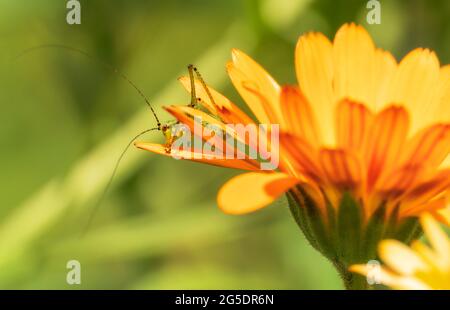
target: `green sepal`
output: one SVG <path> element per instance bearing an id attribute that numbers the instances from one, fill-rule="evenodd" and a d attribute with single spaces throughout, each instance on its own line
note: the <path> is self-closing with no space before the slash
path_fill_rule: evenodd
<path id="1" fill-rule="evenodd" d="M 381 203 L 377 210 L 373 213 L 365 227 L 361 247 L 361 251 L 363 254 L 364 260 L 367 261 L 371 259 L 375 259 L 377 256 L 377 248 L 378 244 L 382 239 L 385 232 L 386 212 L 386 203 Z"/>
<path id="2" fill-rule="evenodd" d="M 350 194 L 346 192 L 342 196 L 339 207 L 337 217 L 337 238 L 336 250 L 339 260 L 347 265 L 359 261 L 361 254 L 360 248 L 362 231 L 362 224 L 361 207 L 353 198 Z"/>
<path id="3" fill-rule="evenodd" d="M 299 196 L 291 191 L 288 194 L 289 207 L 294 218 L 301 229 L 312 246 L 327 257 L 332 256 L 332 248 L 328 236 L 330 236 L 324 221 L 324 216 L 315 202 L 299 185 L 296 189 L 300 194 Z"/>

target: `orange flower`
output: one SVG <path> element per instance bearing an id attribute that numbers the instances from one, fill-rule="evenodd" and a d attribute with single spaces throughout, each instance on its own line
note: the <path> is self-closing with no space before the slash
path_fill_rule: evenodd
<path id="1" fill-rule="evenodd" d="M 295 66 L 299 86 L 281 86 L 258 64 L 242 51 L 234 49 L 227 70 L 233 84 L 254 115 L 258 123 L 281 125 L 279 171 L 259 171 L 257 162 L 251 159 L 212 161 L 204 156 L 194 160 L 251 171 L 229 180 L 218 193 L 218 205 L 226 213 L 241 214 L 264 208 L 286 192 L 295 219 L 313 246 L 333 261 L 349 283 L 355 280 L 346 271 L 349 265 L 375 256 L 376 242 L 387 236 L 408 242 L 420 232 L 415 217 L 428 211 L 449 224 L 449 211 L 445 209 L 450 187 L 450 66 L 441 67 L 435 52 L 420 48 L 413 50 L 398 63 L 391 54 L 376 47 L 365 29 L 354 24 L 345 24 L 337 32 L 333 42 L 320 33 L 308 33 L 299 38 L 295 53 Z M 203 120 L 221 125 L 231 123 L 253 124 L 253 120 L 225 97 L 209 87 L 205 88 L 200 81 L 196 81 L 196 92 L 203 110 L 179 106 L 167 107 L 168 112 L 190 127 L 194 125 L 194 116 L 202 116 Z M 136 143 L 137 147 L 168 156 L 160 144 Z M 235 133 L 237 138 L 252 146 L 253 142 Z M 181 78 L 182 83 L 189 91 L 189 79 Z M 199 152 L 192 148 L 186 152 Z"/>

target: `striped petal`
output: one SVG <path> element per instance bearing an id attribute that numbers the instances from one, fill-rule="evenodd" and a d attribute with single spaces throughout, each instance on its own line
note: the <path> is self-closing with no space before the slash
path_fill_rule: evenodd
<path id="1" fill-rule="evenodd" d="M 337 106 L 336 111 L 336 122 L 337 126 L 336 130 L 337 140 L 337 146 L 355 151 L 360 151 L 367 141 L 369 130 L 371 127 L 374 115 L 367 109 L 365 105 L 347 99 L 343 99 Z"/>
<path id="2" fill-rule="evenodd" d="M 356 157 L 346 150 L 332 149 L 322 149 L 319 154 L 319 159 L 325 175 L 330 183 L 342 190 L 354 190 L 361 181 L 362 176 L 361 175 L 362 170 L 361 167 L 360 162 Z"/>
<path id="3" fill-rule="evenodd" d="M 284 86 L 282 89 L 280 99 L 281 107 L 284 119 L 285 131 L 303 138 L 312 145 L 317 145 L 320 141 L 318 136 L 316 120 L 310 105 L 298 88 L 290 86 Z"/>
<path id="4" fill-rule="evenodd" d="M 417 165 L 426 162 L 427 166 L 434 168 L 437 168 L 449 154 L 450 150 L 450 124 L 437 124 L 426 128 L 417 133 L 405 146 L 405 149 L 400 160 L 398 161 L 412 165 Z"/>
<path id="5" fill-rule="evenodd" d="M 310 180 L 317 182 L 323 181 L 324 179 L 322 170 L 320 164 L 318 160 L 318 154 L 317 150 L 313 147 L 304 139 L 300 137 L 290 134 L 280 133 L 280 141 L 282 154 L 286 157 L 293 166 L 295 170 L 298 170 L 304 176 Z"/>
<path id="6" fill-rule="evenodd" d="M 292 177 L 286 174 L 274 172 L 274 173 L 251 172 L 236 176 L 227 182 L 219 191 L 217 200 L 219 208 L 226 213 L 235 215 L 249 213 L 267 206 L 292 187 L 299 182 L 298 179 Z"/>
<path id="7" fill-rule="evenodd" d="M 440 171 L 435 175 L 433 177 L 418 184 L 413 188 L 405 194 L 405 195 L 402 199 L 402 203 L 411 207 L 411 208 L 425 203 L 438 196 L 442 196 L 446 191 L 450 189 L 450 169 L 447 169 Z"/>
<path id="8" fill-rule="evenodd" d="M 367 179 L 369 192 L 374 187 L 382 172 L 387 174 L 391 172 L 392 166 L 403 147 L 407 135 L 409 123 L 408 119 L 408 115 L 405 109 L 401 107 L 391 106 L 377 114 L 374 120 L 368 145 L 365 148 L 364 153 L 367 160 L 368 174 Z"/>
<path id="9" fill-rule="evenodd" d="M 176 150 L 172 149 L 169 151 L 165 145 L 152 143 L 140 142 L 136 142 L 135 145 L 138 148 L 158 154 L 174 158 L 175 159 L 181 159 L 204 163 L 210 165 L 246 170 L 259 170 L 259 166 L 258 162 L 248 159 L 247 160 L 233 159 L 216 158 L 215 154 L 209 154 L 204 152 L 200 150 L 196 151 L 188 150 Z"/>

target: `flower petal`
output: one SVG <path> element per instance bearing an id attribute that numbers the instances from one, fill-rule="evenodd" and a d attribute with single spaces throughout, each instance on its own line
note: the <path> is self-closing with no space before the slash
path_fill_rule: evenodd
<path id="1" fill-rule="evenodd" d="M 375 46 L 370 36 L 364 28 L 358 25 L 353 24 L 344 24 L 337 32 L 334 41 L 333 48 L 334 70 L 334 82 L 335 98 L 339 101 L 345 98 L 350 98 L 357 101 L 364 102 L 373 107 L 375 102 L 373 89 L 375 72 Z"/>
<path id="2" fill-rule="evenodd" d="M 273 123 L 281 123 L 282 117 L 279 103 L 280 87 L 276 81 L 257 63 L 246 54 L 239 50 L 233 48 L 232 53 L 232 62 L 227 63 L 227 71 L 235 87 L 261 124 L 262 123 L 266 124 Z"/>
<path id="3" fill-rule="evenodd" d="M 367 109 L 365 105 L 347 99 L 343 99 L 336 107 L 336 130 L 337 146 L 354 151 L 360 152 L 366 141 L 374 118 L 373 114 Z"/>
<path id="4" fill-rule="evenodd" d="M 390 52 L 384 51 L 380 49 L 376 49 L 375 54 L 374 78 L 373 93 L 375 104 L 375 111 L 379 111 L 385 107 L 385 105 L 389 103 L 388 98 L 388 93 L 392 79 L 396 71 L 397 67 L 397 62 Z"/>
<path id="5" fill-rule="evenodd" d="M 448 262 L 450 262 L 450 241 L 445 232 L 440 228 L 438 223 L 433 219 L 431 215 L 425 214 L 420 219 L 422 227 L 426 236 L 428 240 L 431 244 L 435 252 L 438 256 L 438 260 L 443 263 L 447 262 L 447 266 L 445 267 L 450 268 L 450 264 Z"/>
<path id="6" fill-rule="evenodd" d="M 412 275 L 420 270 L 426 269 L 427 266 L 420 256 L 419 256 L 407 246 L 396 240 L 385 240 L 380 243 L 379 248 L 379 254 L 384 263 L 388 265 L 392 269 L 397 272 L 403 275 Z"/>
<path id="7" fill-rule="evenodd" d="M 440 171 L 435 175 L 433 177 L 418 184 L 415 187 L 408 191 L 402 199 L 402 203 L 410 209 L 423 204 L 438 196 L 442 196 L 450 187 L 450 169 L 446 169 L 441 171 Z"/>
<path id="8" fill-rule="evenodd" d="M 313 147 L 304 139 L 300 137 L 290 134 L 280 133 L 280 145 L 281 143 L 283 157 L 287 158 L 295 170 L 299 171 L 302 175 L 312 181 L 319 182 L 324 180 L 323 173 L 320 164 L 318 160 L 318 151 Z"/>
<path id="9" fill-rule="evenodd" d="M 405 145 L 405 149 L 400 160 L 398 161 L 406 163 L 409 165 L 417 165 L 425 162 L 431 168 L 437 168 L 449 154 L 450 150 L 450 124 L 435 124 L 420 131 Z"/>
<path id="10" fill-rule="evenodd" d="M 307 100 L 297 87 L 285 86 L 282 89 L 280 99 L 281 107 L 284 119 L 285 127 L 285 131 L 301 137 L 307 141 L 312 145 L 317 145 L 320 141 L 318 136 L 316 120 L 310 105 Z"/>
<path id="11" fill-rule="evenodd" d="M 443 208 L 436 211 L 432 213 L 435 218 L 442 223 L 443 223 L 448 226 L 450 226 L 450 206 L 445 207 L 447 208 Z"/>
<path id="12" fill-rule="evenodd" d="M 366 147 L 364 147 L 364 156 L 367 160 L 368 174 L 367 180 L 368 185 L 369 192 L 375 185 L 382 172 L 387 174 L 391 171 L 392 166 L 400 152 L 407 136 L 409 122 L 406 110 L 402 107 L 391 106 L 386 108 L 375 116 L 370 136 Z"/>
<path id="13" fill-rule="evenodd" d="M 238 175 L 227 182 L 220 190 L 218 194 L 217 200 L 219 208 L 225 213 L 238 215 L 252 212 L 262 208 L 274 201 L 298 182 L 298 179 L 292 177 L 286 174 L 274 172 L 274 173 L 251 172 L 244 174 Z"/>
<path id="14" fill-rule="evenodd" d="M 296 73 L 300 88 L 302 92 L 313 105 L 312 107 L 316 116 L 320 116 L 320 136 L 324 139 L 325 143 L 332 144 L 334 140 L 333 131 L 333 122 L 332 115 L 334 102 L 333 85 L 333 71 L 332 44 L 322 33 L 309 33 L 300 37 L 297 43 L 295 54 Z"/>
<path id="15" fill-rule="evenodd" d="M 209 154 L 201 151 L 179 150 L 171 150 L 169 151 L 165 145 L 152 143 L 136 142 L 135 145 L 138 148 L 177 159 L 185 159 L 196 162 L 199 162 L 211 165 L 245 170 L 259 170 L 259 166 L 258 162 L 248 159 L 244 160 L 240 159 L 235 159 L 215 158 L 214 154 Z"/>
<path id="16" fill-rule="evenodd" d="M 247 124 L 253 123 L 253 120 L 228 99 L 220 93 L 215 90 L 206 84 L 212 98 L 211 99 L 202 83 L 197 79 L 195 79 L 195 84 L 196 96 L 201 99 L 201 104 L 210 112 L 215 115 L 218 115 L 224 122 L 229 123 L 237 123 L 246 125 Z M 187 77 L 180 77 L 179 80 L 188 92 L 192 91 L 191 90 L 190 79 Z"/>
<path id="17" fill-rule="evenodd" d="M 438 103 L 432 98 L 435 98 L 435 89 L 439 82 L 439 61 L 434 52 L 426 49 L 418 48 L 406 55 L 400 63 L 390 86 L 388 98 L 388 102 L 394 102 L 405 105 L 412 115 L 411 126 L 414 132 L 428 124 Z"/>
<path id="18" fill-rule="evenodd" d="M 329 182 L 341 190 L 354 190 L 361 181 L 362 169 L 359 160 L 349 152 L 341 149 L 320 149 L 319 159 L 323 170 Z"/>
<path id="19" fill-rule="evenodd" d="M 433 116 L 434 121 L 450 122 L 450 104 L 449 106 L 450 98 L 450 64 L 445 66 L 441 67 L 440 71 L 439 84 L 437 90 L 435 99 L 438 103 L 438 105 Z"/>

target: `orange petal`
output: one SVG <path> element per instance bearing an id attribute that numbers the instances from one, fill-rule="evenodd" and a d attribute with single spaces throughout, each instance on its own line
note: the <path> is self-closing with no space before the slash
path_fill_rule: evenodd
<path id="1" fill-rule="evenodd" d="M 337 136 L 337 143 L 340 147 L 360 152 L 367 139 L 369 130 L 371 127 L 373 120 L 373 115 L 363 104 L 357 103 L 348 99 L 343 99 L 337 106 L 336 112 Z"/>
<path id="2" fill-rule="evenodd" d="M 292 187 L 298 182 L 298 179 L 292 177 L 286 174 L 277 172 L 271 173 L 251 172 L 236 176 L 223 185 L 218 194 L 217 201 L 219 207 L 224 213 L 238 215 L 252 212 L 267 206 Z"/>
<path id="3" fill-rule="evenodd" d="M 330 183 L 342 190 L 353 190 L 361 183 L 362 171 L 360 161 L 353 155 L 347 151 L 339 149 L 322 149 L 320 152 L 319 159 L 325 175 Z"/>
<path id="4" fill-rule="evenodd" d="M 334 70 L 334 83 L 335 97 L 338 101 L 344 98 L 350 98 L 357 101 L 364 102 L 373 107 L 374 103 L 374 93 L 372 88 L 374 83 L 375 61 L 375 46 L 370 36 L 364 28 L 353 24 L 345 24 L 337 31 L 334 41 L 333 48 Z"/>
<path id="5" fill-rule="evenodd" d="M 408 121 L 408 115 L 405 109 L 401 107 L 391 106 L 385 109 L 376 115 L 371 131 L 371 133 L 364 151 L 367 160 L 368 174 L 367 178 L 368 186 L 368 190 L 370 191 L 376 183 L 382 172 L 388 174 L 390 173 L 393 165 L 403 147 L 407 135 L 409 122 Z"/>
<path id="6" fill-rule="evenodd" d="M 433 99 L 439 82 L 439 61 L 433 51 L 419 48 L 412 51 L 402 59 L 399 65 L 391 84 L 388 98 L 388 102 L 394 102 L 405 105 L 412 115 L 411 124 L 412 131 L 414 132 L 428 124 L 438 103 Z"/>
<path id="7" fill-rule="evenodd" d="M 280 87 L 276 81 L 257 63 L 247 55 L 241 51 L 234 49 L 232 51 L 232 62 L 227 64 L 227 71 L 235 87 L 255 115 L 260 123 L 268 124 L 271 123 L 279 123 L 282 119 L 281 111 L 279 103 Z"/>
<path id="8" fill-rule="evenodd" d="M 300 173 L 302 175 L 313 181 L 319 182 L 324 180 L 323 175 L 318 159 L 318 154 L 317 150 L 310 145 L 307 141 L 300 137 L 290 134 L 280 133 L 280 142 L 282 149 L 282 157 L 287 158 L 292 165 L 294 170 L 298 170 Z"/>
<path id="9" fill-rule="evenodd" d="M 377 183 L 376 191 L 380 193 L 383 197 L 388 198 L 397 198 L 399 197 L 418 183 L 422 178 L 424 174 L 428 171 L 428 166 L 421 164 L 417 164 L 415 165 L 405 165 L 398 169 L 394 170 L 390 173 L 386 173 Z"/>
<path id="10" fill-rule="evenodd" d="M 447 205 L 446 207 L 435 211 L 435 212 L 432 213 L 435 218 L 439 221 L 443 223 L 448 226 L 450 226 L 450 205 Z"/>
<path id="11" fill-rule="evenodd" d="M 417 165 L 425 162 L 430 167 L 437 168 L 448 155 L 450 151 L 450 124 L 436 124 L 422 130 L 415 135 L 406 145 L 400 162 L 405 162 L 410 165 Z"/>
<path id="12" fill-rule="evenodd" d="M 307 100 L 299 90 L 297 87 L 285 86 L 282 89 L 280 99 L 281 107 L 285 123 L 286 131 L 304 138 L 306 140 L 313 145 L 317 145 L 319 143 L 319 139 L 317 130 L 316 119 L 310 105 Z"/>
<path id="13" fill-rule="evenodd" d="M 333 86 L 332 82 L 333 72 L 332 45 L 330 41 L 322 33 L 309 33 L 300 37 L 297 43 L 295 54 L 296 73 L 301 91 L 312 104 L 315 115 L 320 116 L 320 134 L 326 143 L 333 143 L 334 139 L 333 132 L 333 126 L 332 111 L 334 103 Z"/>
<path id="14" fill-rule="evenodd" d="M 442 198 L 438 198 L 440 199 L 435 199 L 429 202 L 426 202 L 418 205 L 413 203 L 403 203 L 401 206 L 399 217 L 404 217 L 419 216 L 425 213 L 435 214 L 439 211 L 445 208 L 446 199 Z"/>
<path id="15" fill-rule="evenodd" d="M 450 187 L 450 169 L 445 169 L 436 174 L 435 176 L 430 179 L 420 183 L 406 193 L 404 198 L 402 198 L 402 203 L 409 206 L 414 207 L 423 204 L 436 197 L 445 193 Z"/>
<path id="16" fill-rule="evenodd" d="M 185 159 L 190 160 L 195 162 L 199 162 L 216 166 L 239 169 L 248 170 L 259 170 L 259 166 L 258 162 L 248 159 L 244 160 L 234 159 L 227 159 L 215 158 L 214 154 L 210 154 L 199 151 L 183 150 L 171 150 L 169 151 L 165 145 L 159 144 L 140 142 L 136 142 L 135 145 L 138 148 L 177 159 Z"/>

